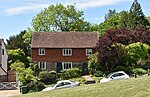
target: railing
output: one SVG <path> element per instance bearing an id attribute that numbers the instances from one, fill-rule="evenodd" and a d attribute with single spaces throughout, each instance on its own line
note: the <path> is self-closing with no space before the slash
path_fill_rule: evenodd
<path id="1" fill-rule="evenodd" d="M 14 90 L 18 89 L 18 83 L 16 82 L 0 82 L 0 90 Z"/>

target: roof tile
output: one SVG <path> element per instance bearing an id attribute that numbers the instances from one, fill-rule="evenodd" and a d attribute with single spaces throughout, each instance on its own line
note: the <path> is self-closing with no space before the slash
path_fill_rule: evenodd
<path id="1" fill-rule="evenodd" d="M 97 43 L 99 38 L 98 37 L 98 33 L 96 32 L 35 32 L 32 37 L 32 41 L 31 46 L 33 48 L 93 48 L 95 47 Z"/>

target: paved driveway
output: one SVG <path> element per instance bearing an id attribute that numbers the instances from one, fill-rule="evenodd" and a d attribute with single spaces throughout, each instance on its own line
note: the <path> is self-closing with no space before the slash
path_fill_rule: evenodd
<path id="1" fill-rule="evenodd" d="M 6 97 L 10 96 L 21 95 L 20 91 L 18 90 L 0 90 L 0 97 Z"/>

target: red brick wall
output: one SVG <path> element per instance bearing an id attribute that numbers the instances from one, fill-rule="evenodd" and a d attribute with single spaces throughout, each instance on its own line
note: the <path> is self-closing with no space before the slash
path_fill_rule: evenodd
<path id="1" fill-rule="evenodd" d="M 75 49 L 72 49 L 72 56 L 63 56 L 62 53 L 62 49 L 45 49 L 45 55 L 38 55 L 38 50 L 39 50 L 38 48 L 34 48 L 34 50 L 32 47 L 32 52 L 31 54 L 33 63 L 34 62 L 43 62 L 41 61 L 48 62 L 86 62 L 88 60 L 86 54 L 86 49 L 77 49 L 79 48 Z M 93 52 L 95 53 L 96 52 L 95 48 Z"/>
<path id="2" fill-rule="evenodd" d="M 8 82 L 16 82 L 16 75 L 15 71 L 11 70 L 9 70 L 8 73 Z"/>

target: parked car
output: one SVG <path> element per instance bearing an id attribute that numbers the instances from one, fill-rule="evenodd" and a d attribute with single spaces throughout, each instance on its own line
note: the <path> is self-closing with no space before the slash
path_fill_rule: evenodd
<path id="1" fill-rule="evenodd" d="M 58 81 L 57 83 L 50 87 L 44 89 L 41 91 L 46 91 L 53 90 L 57 89 L 66 88 L 78 86 L 81 84 L 78 82 L 76 82 L 68 80 L 61 80 L 63 81 Z"/>
<path id="2" fill-rule="evenodd" d="M 114 72 L 109 74 L 104 78 L 100 80 L 100 83 L 108 82 L 114 80 L 119 80 L 126 79 L 130 78 L 129 75 L 128 75 L 123 71 L 117 71 L 119 72 Z"/>

